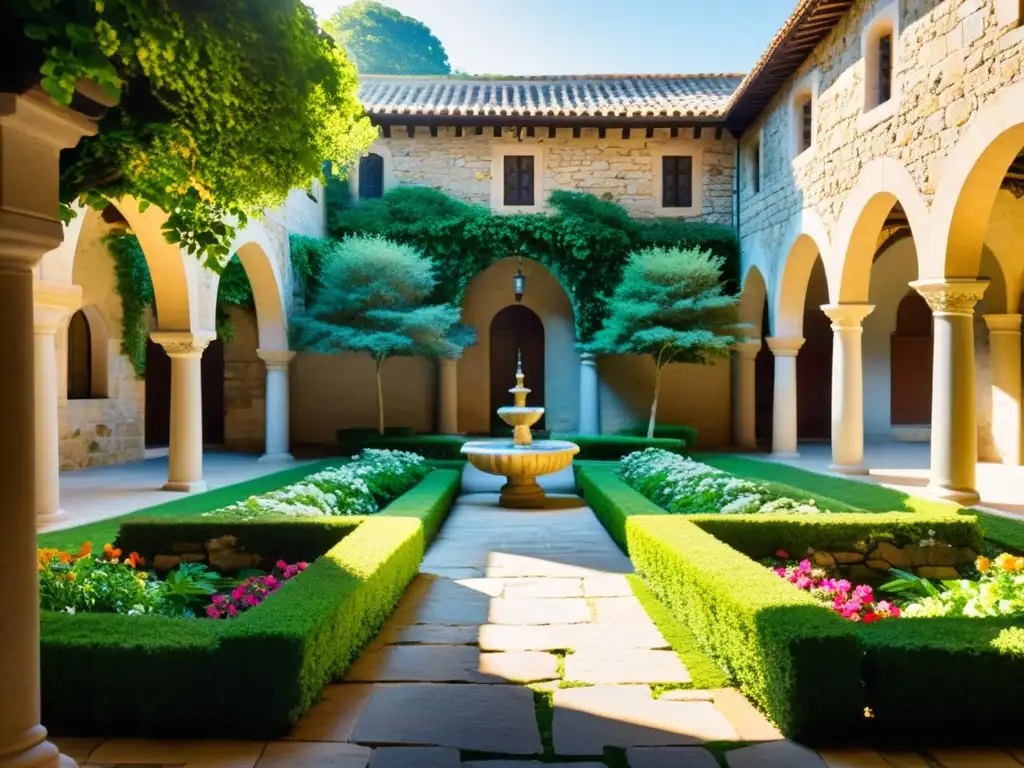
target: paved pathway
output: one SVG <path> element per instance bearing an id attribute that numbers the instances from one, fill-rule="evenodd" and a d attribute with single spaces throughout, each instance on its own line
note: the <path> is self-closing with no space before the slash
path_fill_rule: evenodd
<path id="1" fill-rule="evenodd" d="M 630 768 L 714 768 L 721 764 L 703 743 L 729 741 L 762 742 L 726 753 L 729 768 L 896 768 L 1022 766 L 1010 754 L 996 751 L 936 753 L 933 763 L 911 753 L 886 755 L 861 750 L 818 754 L 784 740 L 735 690 L 701 691 L 685 688 L 690 676 L 633 595 L 625 576 L 632 569 L 588 508 L 572 495 L 557 495 L 558 510 L 510 511 L 498 508 L 488 481 L 467 471 L 463 495 L 423 561 L 421 572 L 380 634 L 350 669 L 345 681 L 328 687 L 320 701 L 282 742 L 161 742 L 138 740 L 58 740 L 68 753 L 90 766 L 143 765 L 249 768 L 327 767 L 340 768 L 590 768 L 627 763 Z M 547 487 L 567 490 L 572 476 L 561 476 Z"/>

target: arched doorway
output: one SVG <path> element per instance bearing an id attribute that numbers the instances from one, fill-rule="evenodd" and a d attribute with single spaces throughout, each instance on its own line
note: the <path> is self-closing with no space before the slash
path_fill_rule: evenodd
<path id="1" fill-rule="evenodd" d="M 521 351 L 526 384 L 531 391 L 527 403 L 532 406 L 543 406 L 545 389 L 545 350 L 544 327 L 540 317 L 532 310 L 518 304 L 505 307 L 494 316 L 490 326 L 490 374 L 491 432 L 496 435 L 510 434 L 510 428 L 494 413 L 498 407 L 513 404 L 508 390 L 515 385 L 517 351 Z M 543 416 L 534 428 L 542 431 L 545 427 L 545 420 Z"/>
<path id="2" fill-rule="evenodd" d="M 893 426 L 929 425 L 931 420 L 932 374 L 932 313 L 924 299 L 915 291 L 909 291 L 900 302 L 897 309 L 896 328 L 891 337 L 890 356 L 890 421 Z"/>

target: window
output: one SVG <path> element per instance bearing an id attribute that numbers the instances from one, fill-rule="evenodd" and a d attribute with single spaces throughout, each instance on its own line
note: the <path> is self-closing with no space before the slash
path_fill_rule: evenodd
<path id="1" fill-rule="evenodd" d="M 667 208 L 691 208 L 693 204 L 693 156 L 673 156 L 662 156 L 662 207 Z"/>
<path id="2" fill-rule="evenodd" d="M 882 104 L 889 101 L 892 96 L 892 33 L 882 35 L 878 41 L 878 71 L 877 75 L 878 81 L 877 104 Z"/>
<path id="3" fill-rule="evenodd" d="M 812 94 L 809 93 L 804 95 L 797 100 L 798 108 L 797 114 L 798 120 L 798 127 L 796 149 L 796 154 L 798 155 L 812 147 L 813 143 L 814 131 L 813 98 Z"/>
<path id="4" fill-rule="evenodd" d="M 360 199 L 382 198 L 383 192 L 384 161 L 381 155 L 371 153 L 361 158 L 359 162 L 358 181 L 358 195 Z"/>
<path id="5" fill-rule="evenodd" d="M 508 206 L 535 206 L 535 159 L 533 155 L 505 155 L 504 160 L 504 183 L 503 205 Z"/>
<path id="6" fill-rule="evenodd" d="M 91 334 L 88 321 L 82 309 L 73 314 L 68 327 L 68 342 L 67 393 L 68 399 L 88 399 L 92 397 Z"/>
<path id="7" fill-rule="evenodd" d="M 759 140 L 751 147 L 751 184 L 754 195 L 759 194 L 761 186 L 761 144 Z"/>

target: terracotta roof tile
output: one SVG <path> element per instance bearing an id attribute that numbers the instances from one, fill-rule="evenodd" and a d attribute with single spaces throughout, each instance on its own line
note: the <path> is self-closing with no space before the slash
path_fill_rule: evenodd
<path id="1" fill-rule="evenodd" d="M 426 116 L 494 117 L 498 116 L 579 118 L 583 117 L 660 118 L 722 118 L 732 95 L 743 79 L 740 74 L 695 74 L 691 75 L 581 75 L 577 76 L 486 78 L 482 77 L 449 78 L 427 77 L 361 76 L 359 96 L 367 112 L 374 117 Z"/>

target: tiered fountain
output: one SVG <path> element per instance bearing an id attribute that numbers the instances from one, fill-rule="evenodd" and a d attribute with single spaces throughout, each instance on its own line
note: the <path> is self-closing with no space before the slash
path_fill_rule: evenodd
<path id="1" fill-rule="evenodd" d="M 569 441 L 547 440 L 533 441 L 530 427 L 540 419 L 544 412 L 544 407 L 526 407 L 526 396 L 531 390 L 525 387 L 520 353 L 517 357 L 516 386 L 508 391 L 514 395 L 514 405 L 502 407 L 497 410 L 499 417 L 513 428 L 513 440 L 468 442 L 460 449 L 474 467 L 489 474 L 505 476 L 508 482 L 501 488 L 499 504 L 507 508 L 529 509 L 544 508 L 546 494 L 536 481 L 537 476 L 553 473 L 570 466 L 574 455 L 580 451 L 579 446 Z"/>

